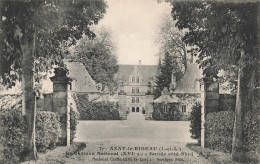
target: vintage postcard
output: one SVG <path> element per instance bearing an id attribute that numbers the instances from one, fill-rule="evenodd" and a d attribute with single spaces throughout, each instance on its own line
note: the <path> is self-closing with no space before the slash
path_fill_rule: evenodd
<path id="1" fill-rule="evenodd" d="M 252 164 L 259 163 L 260 140 L 259 83 L 260 3 L 256 1 L 238 2 L 216 1 L 135 0 L 0 0 L 0 110 L 0 163 L 45 164 L 126 164 L 213 164 L 217 163 Z"/>

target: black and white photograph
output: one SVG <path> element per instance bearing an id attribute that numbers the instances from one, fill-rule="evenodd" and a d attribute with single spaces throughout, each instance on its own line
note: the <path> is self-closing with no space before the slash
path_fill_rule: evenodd
<path id="1" fill-rule="evenodd" d="M 0 164 L 260 164 L 260 12 L 260 1 L 256 0 L 139 0 L 0 0 Z"/>

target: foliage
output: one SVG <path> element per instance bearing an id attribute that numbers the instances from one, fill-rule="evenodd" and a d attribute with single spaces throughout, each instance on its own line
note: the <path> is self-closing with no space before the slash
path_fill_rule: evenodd
<path id="1" fill-rule="evenodd" d="M 193 139 L 197 139 L 199 142 L 200 144 L 201 132 L 201 104 L 197 102 L 192 108 L 192 110 L 188 119 L 190 122 L 190 128 L 191 136 Z"/>
<path id="2" fill-rule="evenodd" d="M 231 152 L 232 148 L 233 129 L 234 127 L 234 112 L 230 111 L 223 111 L 219 112 L 213 112 L 206 115 L 206 121 L 205 125 L 206 133 L 206 144 L 212 149 L 221 151 L 226 152 Z"/>
<path id="3" fill-rule="evenodd" d="M 173 55 L 172 57 L 168 52 L 166 52 L 161 65 L 160 67 L 160 71 L 158 77 L 157 75 L 157 80 L 155 81 L 156 85 L 156 87 L 154 91 L 154 97 L 155 99 L 161 96 L 161 92 L 162 92 L 164 87 L 167 87 L 169 89 L 171 81 L 171 77 L 173 72 L 174 71 L 178 70 L 177 65 L 173 59 Z M 182 72 L 175 72 L 174 75 L 175 75 L 177 80 L 181 79 L 182 75 L 183 75 Z"/>
<path id="4" fill-rule="evenodd" d="M 111 91 L 115 91 L 117 87 L 117 82 L 115 78 L 115 74 L 116 74 L 119 68 L 117 64 L 117 57 L 115 53 L 115 48 L 116 50 L 115 44 L 112 37 L 111 32 L 104 28 L 100 28 L 102 29 L 96 30 L 96 36 L 94 39 L 90 39 L 86 37 L 84 37 L 78 41 L 77 42 L 74 52 L 71 57 L 74 60 L 82 62 L 95 82 L 103 84 L 102 85 L 101 91 L 102 89 L 103 91 L 106 86 Z"/>
<path id="5" fill-rule="evenodd" d="M 9 110 L 2 110 L 1 108 L 0 117 L 0 134 L 1 132 L 0 140 L 0 144 L 2 147 L 2 161 L 0 161 L 0 163 L 15 163 L 19 162 L 20 158 L 23 154 L 26 138 L 26 131 L 25 120 L 20 110 L 16 108 Z"/>
<path id="6" fill-rule="evenodd" d="M 102 18 L 107 6 L 103 0 L 85 1 L 78 0 L 72 1 L 46 0 L 16 1 L 11 1 L 6 0 L 0 1 L 1 15 L 0 32 L 1 30 L 0 65 L 1 66 L 0 73 L 0 82 L 10 86 L 15 85 L 16 80 L 23 80 L 22 86 L 24 99 L 22 111 L 26 118 L 27 122 L 27 134 L 25 156 L 29 159 L 36 159 L 35 144 L 35 109 L 35 94 L 37 88 L 42 85 L 34 85 L 35 81 L 39 83 L 41 78 L 40 72 L 47 72 L 53 64 L 62 65 L 63 56 L 66 51 L 66 44 L 75 44 L 75 41 L 81 38 L 83 34 L 84 34 L 91 38 L 94 38 L 94 33 L 90 31 L 90 25 L 95 24 Z"/>
<path id="7" fill-rule="evenodd" d="M 42 152 L 46 151 L 47 148 L 51 148 L 55 147 L 61 134 L 61 127 L 60 120 L 58 114 L 52 112 L 42 111 L 38 111 L 36 117 L 36 147 L 38 151 Z"/>
<path id="8" fill-rule="evenodd" d="M 195 2 L 185 3 L 172 3 L 173 7 L 172 13 L 173 19 L 177 21 L 176 26 L 180 29 L 188 28 L 188 32 L 184 35 L 183 39 L 187 44 L 196 46 L 197 54 L 199 58 L 200 65 L 204 68 L 204 73 L 209 76 L 217 77 L 219 70 L 235 71 L 233 67 L 237 66 L 240 58 L 240 50 L 244 49 L 248 57 L 248 62 L 254 62 L 257 53 L 257 28 L 256 24 L 257 20 L 256 14 L 257 8 L 255 3 L 239 4 L 233 3 Z"/>
<path id="9" fill-rule="evenodd" d="M 176 26 L 175 28 L 175 23 L 170 15 L 166 15 L 162 20 L 159 27 L 159 31 L 157 35 L 157 43 L 159 44 L 160 48 L 160 54 L 163 54 L 167 52 L 171 54 L 171 55 L 178 65 L 180 70 L 178 71 L 184 71 L 187 69 L 189 52 L 188 48 L 184 42 L 182 40 L 183 35 L 184 37 L 185 30 L 179 30 Z M 191 56 L 192 58 L 192 53 Z"/>
<path id="10" fill-rule="evenodd" d="M 73 97 L 77 105 L 77 108 L 80 114 L 80 119 L 83 120 L 120 120 L 119 109 L 119 107 L 117 103 L 107 102 L 89 102 L 86 97 L 86 95 L 82 95 L 76 94 L 77 95 L 73 95 Z"/>
<path id="11" fill-rule="evenodd" d="M 219 80 L 219 71 L 222 70 L 228 72 L 228 74 L 232 73 L 231 76 L 224 76 L 226 81 L 231 82 L 235 82 L 234 86 L 237 91 L 236 111 L 235 113 L 236 121 L 234 125 L 234 134 L 232 149 L 232 160 L 240 162 L 247 162 L 246 150 L 244 148 L 247 142 L 240 142 L 244 140 L 244 133 L 248 133 L 243 129 L 245 113 L 253 108 L 254 108 L 252 99 L 253 99 L 252 93 L 260 84 L 258 75 L 259 55 L 258 51 L 259 47 L 258 40 L 258 16 L 259 3 L 227 3 L 205 2 L 193 2 L 187 3 L 182 2 L 178 3 L 172 2 L 173 7 L 172 12 L 173 19 L 177 21 L 176 26 L 180 29 L 188 28 L 188 31 L 182 39 L 189 45 L 195 46 L 197 51 L 198 61 L 203 69 L 204 73 L 207 77 L 214 77 Z"/>
<path id="12" fill-rule="evenodd" d="M 245 142 L 246 144 L 244 145 L 249 157 L 250 162 L 254 163 L 258 163 L 256 159 L 258 158 L 257 149 L 258 144 L 260 139 L 260 125 L 259 110 L 257 111 L 248 111 L 245 116 L 244 129 Z"/>
<path id="13" fill-rule="evenodd" d="M 72 143 L 75 137 L 77 128 L 78 121 L 76 119 L 77 115 L 76 117 L 76 112 L 72 110 L 70 112 L 70 142 Z"/>
<path id="14" fill-rule="evenodd" d="M 23 159 L 24 155 L 23 153 L 25 148 L 25 144 L 27 136 L 26 131 L 26 121 L 24 117 L 21 112 L 21 108 L 14 108 L 10 109 L 1 109 L 0 120 L 0 125 L 1 135 L 0 139 L 3 147 L 3 161 L 0 162 L 9 163 L 16 163 Z M 53 148 L 57 142 L 61 131 L 60 128 L 60 123 L 57 114 L 52 112 L 38 111 L 36 118 L 37 118 L 36 123 L 36 146 L 38 151 L 44 151 L 48 148 Z"/>
<path id="15" fill-rule="evenodd" d="M 23 52 L 20 46 L 27 44 L 29 40 L 25 40 L 27 36 L 35 34 L 35 47 L 34 53 L 35 61 L 35 78 L 39 83 L 40 77 L 39 72 L 49 71 L 53 64 L 59 64 L 67 51 L 68 46 L 76 43 L 76 40 L 80 39 L 83 34 L 91 38 L 95 37 L 95 34 L 90 30 L 89 26 L 96 24 L 102 18 L 107 6 L 103 0 L 87 1 L 68 1 L 64 2 L 56 0 L 52 1 L 48 0 L 18 1 L 9 1 L 5 0 L 0 2 L 1 14 L 4 18 L 1 24 L 1 44 L 1 64 L 1 75 L 3 79 L 3 84 L 10 85 L 15 85 L 16 79 L 21 80 L 22 71 L 21 70 Z M 33 47 L 27 47 L 30 49 Z"/>
<path id="16" fill-rule="evenodd" d="M 166 112 L 164 111 L 164 107 L 166 104 L 161 103 L 155 104 L 154 102 L 153 107 L 153 111 L 152 116 L 154 120 L 158 120 L 173 121 L 179 121 L 181 118 L 181 114 L 176 105 L 177 104 L 167 104 L 167 108 L 168 111 Z"/>

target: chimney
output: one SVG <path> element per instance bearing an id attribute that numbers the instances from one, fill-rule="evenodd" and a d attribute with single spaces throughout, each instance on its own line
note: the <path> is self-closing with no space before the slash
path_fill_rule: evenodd
<path id="1" fill-rule="evenodd" d="M 170 91 L 174 91 L 176 88 L 177 84 L 176 80 L 176 76 L 174 75 L 175 73 L 173 70 L 171 78 Z"/>
<path id="2" fill-rule="evenodd" d="M 141 64 L 141 60 L 139 60 L 139 67 Z"/>

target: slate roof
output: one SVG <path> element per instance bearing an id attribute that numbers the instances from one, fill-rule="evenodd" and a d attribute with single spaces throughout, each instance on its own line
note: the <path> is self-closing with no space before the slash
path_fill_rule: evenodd
<path id="1" fill-rule="evenodd" d="M 161 96 L 153 101 L 155 103 L 160 103 L 164 102 L 169 103 L 175 103 L 179 102 L 172 97 L 173 96 L 167 95 L 161 95 Z"/>
<path id="2" fill-rule="evenodd" d="M 96 87 L 95 84 L 94 80 L 91 77 L 83 64 L 79 62 L 66 62 L 67 67 L 69 71 L 69 72 L 68 76 L 72 78 L 75 83 L 76 84 L 72 87 L 72 91 L 76 92 L 80 92 L 95 93 L 99 92 Z"/>
<path id="3" fill-rule="evenodd" d="M 143 82 L 141 82 L 145 85 L 147 85 L 151 76 L 153 76 L 153 80 L 154 78 L 155 80 L 156 76 L 157 65 L 137 65 L 137 67 L 138 73 L 142 74 L 143 78 Z M 119 70 L 117 74 L 120 80 L 124 82 L 124 85 L 127 85 L 129 82 L 129 76 L 134 70 L 134 66 L 136 65 L 119 65 Z"/>
<path id="4" fill-rule="evenodd" d="M 198 84 L 195 82 L 203 77 L 202 72 L 202 71 L 197 63 L 193 63 L 189 65 L 183 77 L 178 83 L 176 89 L 173 93 L 198 93 L 200 92 L 196 86 Z"/>

